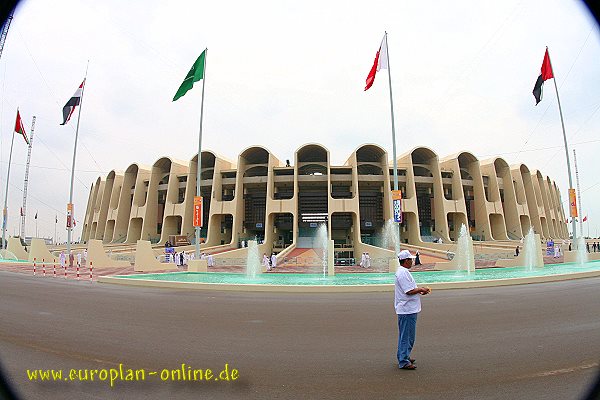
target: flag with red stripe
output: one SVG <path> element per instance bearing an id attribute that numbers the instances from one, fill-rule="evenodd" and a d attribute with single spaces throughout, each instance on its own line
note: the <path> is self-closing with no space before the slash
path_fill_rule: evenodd
<path id="1" fill-rule="evenodd" d="M 366 79 L 365 91 L 369 89 L 373 85 L 375 78 L 377 72 L 382 69 L 388 69 L 388 61 L 387 44 L 384 36 L 375 57 L 374 63 Z"/>
<path id="2" fill-rule="evenodd" d="M 22 120 L 20 116 L 19 110 L 17 110 L 17 113 L 15 126 L 14 131 L 17 133 L 21 134 L 28 145 L 29 145 L 29 140 L 26 133 Z"/>
<path id="3" fill-rule="evenodd" d="M 63 108 L 63 123 L 60 125 L 65 125 L 70 119 L 76 107 L 80 104 L 83 90 L 85 82 L 85 78 L 74 94 L 71 99 L 67 102 Z"/>
<path id="4" fill-rule="evenodd" d="M 553 73 L 551 65 L 549 56 L 548 49 L 546 49 L 540 74 L 536 82 L 533 90 L 533 94 L 536 100 L 536 105 L 541 102 L 543 91 L 543 85 L 544 81 L 553 78 Z"/>

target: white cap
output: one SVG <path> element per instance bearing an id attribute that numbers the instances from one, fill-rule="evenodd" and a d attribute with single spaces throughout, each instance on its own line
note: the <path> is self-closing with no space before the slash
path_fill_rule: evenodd
<path id="1" fill-rule="evenodd" d="M 400 260 L 404 260 L 409 258 L 413 259 L 416 257 L 407 250 L 403 250 L 398 253 L 398 259 Z"/>

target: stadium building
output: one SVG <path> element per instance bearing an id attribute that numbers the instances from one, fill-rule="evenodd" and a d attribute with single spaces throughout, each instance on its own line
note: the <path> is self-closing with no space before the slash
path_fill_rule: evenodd
<path id="1" fill-rule="evenodd" d="M 386 151 L 378 145 L 366 144 L 356 149 L 342 165 L 331 165 L 329 151 L 322 145 L 311 143 L 302 146 L 295 152 L 293 162 L 280 160 L 265 147 L 255 146 L 242 151 L 235 163 L 210 151 L 202 151 L 201 192 L 203 199 L 203 226 L 201 230 L 203 249 L 237 249 L 242 241 L 257 239 L 276 253 L 299 247 L 310 247 L 319 223 L 326 223 L 330 239 L 334 240 L 336 257 L 356 257 L 371 245 L 377 245 L 385 222 L 392 217 L 393 168 Z M 466 226 L 474 240 L 486 242 L 520 240 L 531 228 L 544 239 L 569 237 L 559 189 L 551 179 L 523 164 L 509 165 L 500 157 L 480 161 L 470 152 L 463 152 L 440 159 L 430 148 L 418 147 L 398 157 L 399 188 L 402 192 L 403 222 L 400 229 L 401 242 L 427 247 L 440 240 L 449 243 L 456 241 L 462 223 Z M 90 189 L 83 229 L 82 240 L 98 239 L 106 243 L 124 243 L 134 245 L 139 240 L 147 240 L 155 244 L 164 244 L 171 235 L 183 235 L 194 243 L 193 202 L 196 191 L 197 155 L 187 162 L 162 156 L 151 167 L 134 163 L 123 172 L 112 171 L 105 177 L 99 177 Z"/>

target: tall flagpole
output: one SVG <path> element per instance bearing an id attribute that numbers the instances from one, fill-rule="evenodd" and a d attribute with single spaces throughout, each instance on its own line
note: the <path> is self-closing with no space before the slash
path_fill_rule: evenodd
<path id="1" fill-rule="evenodd" d="M 583 236 L 583 217 L 581 197 L 581 196 L 578 171 L 577 164 L 576 151 L 577 150 L 573 149 L 574 159 L 574 163 L 576 179 L 578 203 L 578 208 L 581 212 L 579 216 L 580 230 L 582 238 Z"/>
<path id="2" fill-rule="evenodd" d="M 387 32 L 385 32 L 385 42 L 387 61 L 388 76 L 389 86 L 390 100 L 391 122 L 392 132 L 393 154 L 393 165 L 394 171 L 393 175 L 394 179 L 394 190 L 398 190 L 397 160 L 396 149 L 395 127 L 394 114 L 391 78 L 391 71 L 389 57 L 389 53 L 387 39 Z"/>
<path id="3" fill-rule="evenodd" d="M 554 72 L 551 61 L 549 53 L 548 47 L 546 47 L 548 54 L 548 59 L 553 76 L 559 110 L 561 121 L 565 150 L 568 171 L 569 185 L 569 189 L 573 189 L 572 175 L 571 170 L 568 149 L 567 140 L 565 130 L 563 115 L 556 81 L 556 76 Z M 575 218 L 573 215 L 572 218 L 573 244 L 575 244 L 576 234 L 576 225 Z"/>
<path id="4" fill-rule="evenodd" d="M 5 236 L 7 225 L 7 205 L 8 193 L 9 183 L 10 171 L 12 155 L 14 140 L 14 129 L 12 137 L 10 153 L 8 166 L 6 184 L 5 197 L 3 212 L 3 216 L 2 241 L 1 248 L 4 249 L 6 248 L 5 243 Z M 18 114 L 18 108 L 17 111 Z"/>
<path id="5" fill-rule="evenodd" d="M 69 257 L 71 253 L 72 225 L 73 209 L 73 194 L 74 176 L 78 135 L 83 99 L 85 88 L 85 83 L 87 78 L 87 74 L 89 65 L 89 59 L 86 68 L 86 69 L 79 107 L 78 116 L 74 146 L 71 175 L 70 184 L 70 189 L 69 202 L 67 208 L 67 257 Z"/>
<path id="6" fill-rule="evenodd" d="M 24 240 L 25 238 L 25 227 L 27 211 L 27 193 L 28 189 L 29 177 L 30 162 L 35 128 L 36 116 L 33 116 L 32 120 L 31 131 L 29 139 L 27 160 L 24 183 L 23 198 L 22 208 L 20 237 Z"/>
<path id="7" fill-rule="evenodd" d="M 391 76 L 391 72 L 389 52 L 387 38 L 387 31 L 385 31 L 385 46 L 387 61 L 388 77 L 390 101 L 391 122 L 392 132 L 393 156 L 393 171 L 394 187 L 394 191 L 397 191 L 399 186 L 398 182 L 397 163 L 396 143 L 395 130 L 395 125 L 394 112 L 392 91 Z M 398 231 L 398 236 L 400 239 L 400 223 L 397 227 Z"/>
<path id="8" fill-rule="evenodd" d="M 201 154 L 202 132 L 203 111 L 204 97 L 204 92 L 206 77 L 206 69 L 207 49 L 206 47 L 204 51 L 205 53 L 203 71 L 203 76 L 201 108 L 200 120 L 199 137 L 197 164 L 196 194 L 197 197 L 201 196 L 201 190 L 200 186 L 201 182 Z M 200 260 L 200 233 L 201 227 L 196 225 L 195 230 L 195 258 Z M 203 208 L 199 211 L 203 214 Z M 200 218 L 202 221 L 202 216 Z"/>

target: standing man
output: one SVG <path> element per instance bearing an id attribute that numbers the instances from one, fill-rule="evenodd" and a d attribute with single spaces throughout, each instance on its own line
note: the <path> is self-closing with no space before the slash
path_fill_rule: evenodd
<path id="1" fill-rule="evenodd" d="M 276 255 L 275 253 L 272 253 L 271 258 L 271 267 L 274 269 L 275 268 L 277 264 L 277 260 Z"/>
<path id="2" fill-rule="evenodd" d="M 66 256 L 64 252 L 65 251 L 62 251 L 59 256 L 60 264 L 63 269 L 63 271 L 66 266 Z"/>
<path id="3" fill-rule="evenodd" d="M 416 331 L 416 324 L 418 315 L 421 310 L 421 304 L 419 295 L 426 295 L 430 293 L 432 289 L 425 287 L 417 287 L 416 283 L 409 270 L 412 266 L 414 257 L 408 250 L 402 250 L 398 255 L 400 266 L 395 275 L 395 299 L 394 304 L 398 320 L 398 326 L 399 332 L 397 356 L 399 369 L 416 370 L 415 359 L 409 358 L 414 344 Z"/>
<path id="4" fill-rule="evenodd" d="M 264 269 L 265 267 L 267 271 L 270 271 L 271 269 L 271 265 L 270 258 L 265 254 L 267 253 L 263 253 L 263 257 L 262 262 Z"/>

